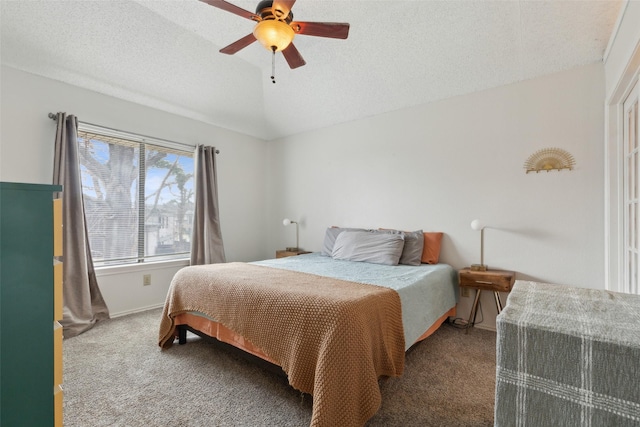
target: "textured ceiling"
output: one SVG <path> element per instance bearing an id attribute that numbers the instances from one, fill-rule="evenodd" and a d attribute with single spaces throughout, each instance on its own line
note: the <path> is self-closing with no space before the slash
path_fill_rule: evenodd
<path id="1" fill-rule="evenodd" d="M 152 1 L 138 0 L 31 1 L 0 0 L 2 64 L 265 139 L 271 139 L 540 76 L 601 60 L 622 4 L 622 0 L 592 1 L 456 1 L 297 0 L 292 10 L 297 21 L 348 22 L 351 26 L 347 41 L 298 35 L 293 41 L 308 65 L 291 71 L 280 53 L 276 58 L 276 84 L 271 84 L 271 54 L 256 42 L 231 57 L 217 50 L 252 32 L 253 22 L 195 0 Z M 259 1 L 230 1 L 251 12 Z"/>

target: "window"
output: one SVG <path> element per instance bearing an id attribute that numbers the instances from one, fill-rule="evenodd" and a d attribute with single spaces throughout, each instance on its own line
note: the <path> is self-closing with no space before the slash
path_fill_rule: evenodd
<path id="1" fill-rule="evenodd" d="M 88 232 L 93 260 L 96 265 L 109 265 L 181 258 L 185 258 L 190 253 L 193 209 L 194 205 L 194 165 L 193 152 L 177 144 L 80 123 L 78 133 L 79 159 Z"/>

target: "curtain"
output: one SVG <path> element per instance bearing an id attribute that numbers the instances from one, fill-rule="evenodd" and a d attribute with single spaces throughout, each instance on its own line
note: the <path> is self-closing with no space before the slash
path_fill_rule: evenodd
<path id="1" fill-rule="evenodd" d="M 109 318 L 109 312 L 98 286 L 90 250 L 85 215 L 78 153 L 77 134 L 77 117 L 59 112 L 56 117 L 57 125 L 55 145 L 53 184 L 62 185 L 63 227 L 63 290 L 64 310 L 62 324 L 65 338 L 75 336 L 91 328 L 96 321 Z"/>
<path id="2" fill-rule="evenodd" d="M 196 265 L 226 262 L 222 237 L 220 229 L 216 168 L 216 151 L 214 147 L 198 145 L 195 154 L 196 159 L 195 178 L 195 204 L 193 230 L 191 246 L 191 265 Z"/>

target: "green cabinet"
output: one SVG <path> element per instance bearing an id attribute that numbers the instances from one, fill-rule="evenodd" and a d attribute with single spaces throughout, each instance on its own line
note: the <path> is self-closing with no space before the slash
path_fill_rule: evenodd
<path id="1" fill-rule="evenodd" d="M 53 194 L 62 190 L 61 186 L 10 183 L 2 182 L 0 186 L 0 397 L 0 423 L 3 427 L 24 426 L 54 426 L 54 333 L 52 326 L 54 319 L 54 239 Z"/>

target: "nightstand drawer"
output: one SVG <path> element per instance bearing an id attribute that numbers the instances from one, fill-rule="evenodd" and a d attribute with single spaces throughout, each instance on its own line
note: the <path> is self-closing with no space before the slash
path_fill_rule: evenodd
<path id="1" fill-rule="evenodd" d="M 459 272 L 459 285 L 462 286 L 472 287 L 484 290 L 487 290 L 503 292 L 509 292 L 514 282 L 515 275 L 511 272 L 491 271 L 480 272 L 476 271 L 463 270 Z"/>

